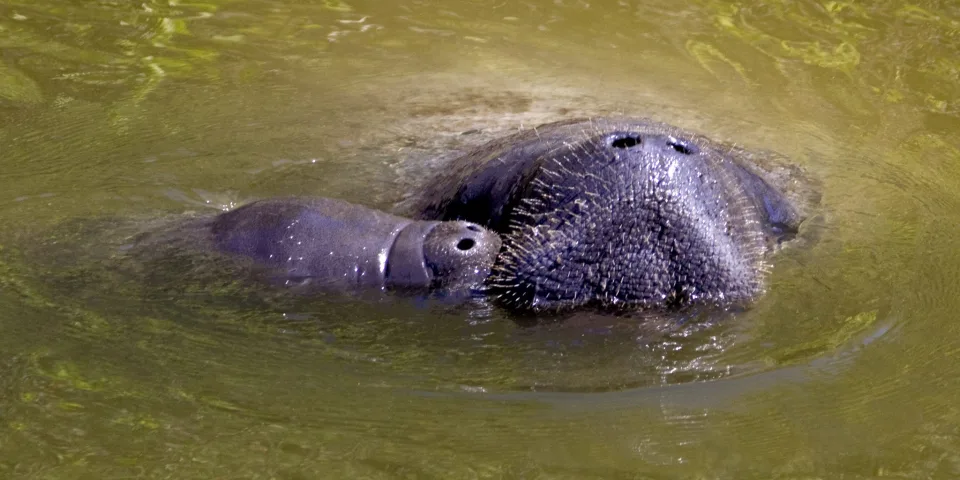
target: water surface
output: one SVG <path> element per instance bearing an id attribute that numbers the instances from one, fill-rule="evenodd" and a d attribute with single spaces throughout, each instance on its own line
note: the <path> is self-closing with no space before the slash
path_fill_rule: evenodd
<path id="1" fill-rule="evenodd" d="M 949 2 L 742 2 L 432 1 L 138 1 L 0 0 L 0 352 L 0 475 L 12 478 L 694 478 L 960 478 L 960 71 L 960 8 Z M 120 249 L 137 232 L 259 198 L 284 194 L 331 196 L 388 209 L 452 155 L 499 135 L 553 120 L 609 114 L 649 116 L 743 146 L 779 152 L 820 178 L 822 228 L 810 246 L 783 251 L 772 273 L 769 292 L 754 308 L 715 323 L 690 323 L 663 335 L 605 318 L 524 330 L 490 305 L 382 299 L 293 299 L 264 295 L 189 260 L 131 262 Z"/>

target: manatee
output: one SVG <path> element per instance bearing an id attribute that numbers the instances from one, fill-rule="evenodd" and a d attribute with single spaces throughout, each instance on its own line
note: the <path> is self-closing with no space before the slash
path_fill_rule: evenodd
<path id="1" fill-rule="evenodd" d="M 768 156 L 721 144 L 666 124 L 638 118 L 606 118 L 552 123 L 494 140 L 458 158 L 401 205 L 401 213 L 420 220 L 473 222 L 499 234 L 502 245 L 487 282 L 489 293 L 508 309 L 526 312 L 555 312 L 585 308 L 604 310 L 671 310 L 695 304 L 747 305 L 763 293 L 772 253 L 798 233 L 813 195 L 800 184 L 798 169 L 787 166 L 775 171 L 761 165 Z"/>
<path id="2" fill-rule="evenodd" d="M 209 242 L 219 251 L 249 259 L 268 270 L 272 278 L 288 286 L 363 288 L 422 291 L 426 290 L 463 291 L 481 287 L 489 274 L 501 245 L 497 235 L 475 224 L 463 221 L 416 221 L 339 200 L 319 197 L 315 198 L 280 198 L 257 201 L 218 215 L 199 226 L 207 232 Z"/>
<path id="3" fill-rule="evenodd" d="M 442 289 L 488 293 L 501 305 L 515 312 L 558 312 L 582 309 L 625 311 L 674 310 L 693 305 L 747 305 L 763 294 L 773 252 L 797 236 L 817 197 L 805 173 L 771 153 L 750 152 L 665 124 L 638 118 L 605 118 L 552 123 L 491 141 L 449 162 L 440 174 L 428 179 L 397 209 L 400 216 L 328 198 L 286 198 L 259 201 L 222 214 L 202 226 L 218 251 L 251 259 L 288 285 L 316 284 L 370 288 L 435 290 Z"/>

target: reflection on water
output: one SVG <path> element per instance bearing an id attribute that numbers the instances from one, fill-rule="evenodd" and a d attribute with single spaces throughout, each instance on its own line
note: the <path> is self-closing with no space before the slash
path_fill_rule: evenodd
<path id="1" fill-rule="evenodd" d="M 0 435 L 0 473 L 13 478 L 209 477 L 274 478 L 514 478 L 954 478 L 960 475 L 960 331 L 955 321 L 960 275 L 957 186 L 960 182 L 958 6 L 943 3 L 745 2 L 528 2 L 189 1 L 91 2 L 1 0 L 0 5 L 0 297 L 0 409 L 6 429 Z M 752 148 L 782 152 L 822 179 L 822 211 L 814 242 L 780 253 L 767 296 L 746 312 L 689 314 L 664 330 L 630 319 L 581 315 L 537 328 L 522 328 L 490 305 L 364 298 L 293 299 L 264 292 L 192 258 L 131 261 L 122 248 L 139 232 L 262 197 L 284 194 L 325 195 L 387 209 L 458 152 L 522 127 L 576 116 L 642 114 Z"/>

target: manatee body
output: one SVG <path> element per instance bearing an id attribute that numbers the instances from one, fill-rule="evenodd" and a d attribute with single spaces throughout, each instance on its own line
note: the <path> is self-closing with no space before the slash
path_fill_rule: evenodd
<path id="1" fill-rule="evenodd" d="M 462 290 L 482 286 L 500 248 L 498 235 L 474 224 L 462 221 L 415 221 L 346 202 L 327 198 L 281 198 L 254 202 L 221 214 L 205 225 L 214 246 L 223 252 L 249 258 L 273 272 L 273 276 L 288 285 L 301 286 L 307 284 L 319 286 L 427 290 Z"/>
<path id="2" fill-rule="evenodd" d="M 204 227 L 218 250 L 246 257 L 275 271 L 286 284 L 310 283 L 357 287 L 472 290 L 482 287 L 508 309 L 523 312 L 562 311 L 583 308 L 606 310 L 664 310 L 695 304 L 747 304 L 763 292 L 770 254 L 780 243 L 797 235 L 806 207 L 786 191 L 795 176 L 778 174 L 760 165 L 767 158 L 654 121 L 628 118 L 569 121 L 545 125 L 490 142 L 455 160 L 408 200 L 402 212 L 406 218 L 328 198 L 262 200 L 220 215 Z"/>
<path id="3" fill-rule="evenodd" d="M 499 234 L 503 244 L 488 282 L 490 292 L 506 307 L 522 311 L 559 311 L 585 307 L 603 309 L 667 309 L 700 303 L 724 305 L 749 303 L 763 291 L 769 254 L 780 241 L 793 237 L 803 219 L 803 211 L 757 166 L 751 154 L 665 124 L 642 119 L 593 119 L 548 124 L 491 142 L 459 158 L 406 204 L 406 214 L 424 220 L 475 222 Z"/>

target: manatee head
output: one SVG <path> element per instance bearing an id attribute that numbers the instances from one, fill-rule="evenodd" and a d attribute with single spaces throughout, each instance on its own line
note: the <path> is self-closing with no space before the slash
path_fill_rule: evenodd
<path id="1" fill-rule="evenodd" d="M 694 303 L 732 304 L 751 301 L 763 290 L 767 251 L 775 240 L 794 231 L 800 215 L 780 193 L 747 167 L 734 151 L 670 126 L 647 121 L 593 121 L 549 125 L 499 141 L 458 160 L 458 168 L 427 191 L 429 201 L 417 207 L 428 217 L 469 220 L 499 231 L 503 245 L 488 282 L 491 291 L 503 304 L 516 310 L 553 311 L 581 307 L 608 309 L 646 309 L 678 307 Z"/>

